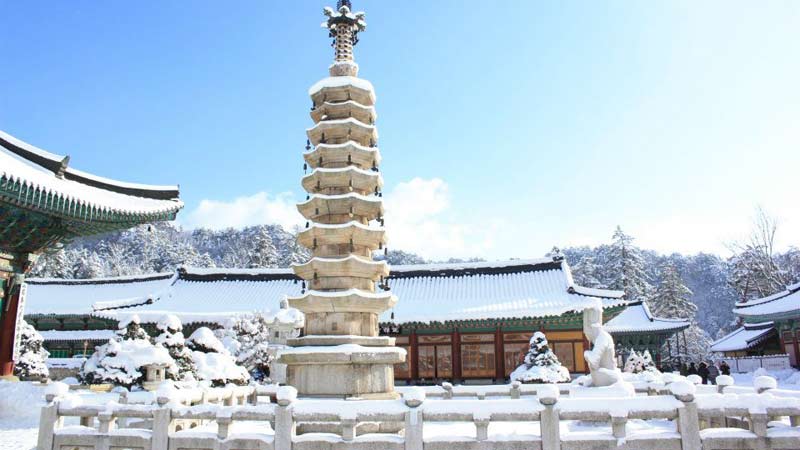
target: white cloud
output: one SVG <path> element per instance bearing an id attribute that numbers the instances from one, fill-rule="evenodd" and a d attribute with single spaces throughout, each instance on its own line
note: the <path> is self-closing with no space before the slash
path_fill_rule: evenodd
<path id="1" fill-rule="evenodd" d="M 412 252 L 427 258 L 442 259 L 458 257 L 483 256 L 494 244 L 493 235 L 500 227 L 500 223 L 496 221 L 473 224 L 458 220 L 452 212 L 449 187 L 445 181 L 439 178 L 429 179 L 415 178 L 409 181 L 400 183 L 387 194 L 385 200 L 387 233 L 390 247 L 396 249 Z"/>
<path id="2" fill-rule="evenodd" d="M 181 222 L 188 228 L 201 228 L 222 229 L 230 227 L 237 228 L 265 224 L 279 224 L 290 231 L 293 226 L 303 224 L 303 219 L 296 209 L 296 200 L 291 192 L 287 192 L 271 195 L 266 192 L 260 192 L 250 196 L 239 197 L 229 202 L 205 199 L 200 202 L 199 206 L 182 218 Z"/>

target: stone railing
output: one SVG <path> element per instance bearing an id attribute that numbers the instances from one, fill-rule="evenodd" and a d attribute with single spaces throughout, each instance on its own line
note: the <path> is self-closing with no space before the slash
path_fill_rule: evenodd
<path id="1" fill-rule="evenodd" d="M 406 389 L 402 400 L 356 401 L 297 399 L 293 387 L 281 387 L 276 392 L 277 404 L 224 406 L 220 405 L 183 406 L 160 396 L 156 405 L 73 406 L 53 397 L 42 410 L 39 443 L 40 450 L 129 448 L 134 449 L 263 449 L 374 448 L 404 450 L 441 450 L 459 447 L 474 449 L 618 449 L 640 450 L 673 449 L 800 449 L 800 399 L 774 396 L 765 384 L 756 394 L 698 393 L 695 386 L 685 380 L 669 384 L 669 394 L 625 398 L 561 397 L 557 386 L 538 386 L 538 396 L 490 400 L 426 398 L 424 389 Z M 97 418 L 98 426 L 63 426 L 64 417 Z M 116 427 L 117 421 L 134 419 L 152 424 L 146 429 Z M 174 423 L 181 421 L 204 421 L 207 426 L 189 430 L 176 430 Z M 328 432 L 302 432 L 306 423 L 325 428 Z M 644 428 L 642 420 L 656 425 Z M 571 430 L 570 424 L 579 426 L 580 430 Z"/>

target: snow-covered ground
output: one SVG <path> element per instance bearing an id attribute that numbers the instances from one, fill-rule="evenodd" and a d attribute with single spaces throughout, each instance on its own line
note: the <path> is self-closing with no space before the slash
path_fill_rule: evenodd
<path id="1" fill-rule="evenodd" d="M 23 382 L 15 383 L 0 381 L 0 450 L 30 450 L 35 448 L 37 439 L 40 407 L 44 405 L 44 387 L 36 383 Z M 737 386 L 752 386 L 754 377 L 761 375 L 770 375 L 776 378 L 780 389 L 800 390 L 800 371 L 789 370 L 769 372 L 760 370 L 753 373 L 741 374 L 732 374 Z M 475 429 L 472 423 L 432 423 L 425 426 L 425 440 L 457 436 L 467 440 L 475 438 Z M 517 439 L 525 435 L 539 435 L 539 424 L 534 422 L 491 423 L 489 433 L 492 439 Z M 674 423 L 667 421 L 629 421 L 629 434 L 675 433 Z M 604 427 L 577 422 L 563 421 L 562 426 L 562 436 L 567 440 L 571 434 L 577 438 L 582 433 L 604 431 Z M 82 390 L 72 392 L 85 404 L 104 404 L 118 399 L 118 393 L 98 393 Z M 146 392 L 135 392 L 128 395 L 132 402 L 142 402 L 153 394 Z M 67 418 L 76 422 L 67 421 L 65 425 L 77 425 L 77 418 Z M 610 427 L 606 426 L 607 430 L 610 436 Z M 488 397 L 484 402 L 492 402 Z"/>

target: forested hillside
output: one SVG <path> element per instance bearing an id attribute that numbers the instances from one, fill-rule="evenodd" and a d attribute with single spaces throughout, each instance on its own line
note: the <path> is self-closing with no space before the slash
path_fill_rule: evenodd
<path id="1" fill-rule="evenodd" d="M 757 298 L 779 290 L 787 284 L 800 279 L 800 250 L 792 248 L 782 254 L 772 251 L 773 223 L 766 222 L 755 229 L 772 227 L 772 235 L 754 232 L 751 241 L 733 245 L 735 256 L 726 259 L 710 254 L 683 255 L 679 254 L 663 255 L 637 247 L 634 239 L 618 228 L 609 243 L 595 247 L 554 248 L 553 252 L 562 253 L 571 265 L 575 281 L 583 286 L 625 290 L 629 298 L 648 300 L 654 312 L 665 317 L 680 317 L 696 321 L 695 340 L 703 341 L 699 328 L 707 333 L 704 344 L 734 327 L 733 304 L 739 300 Z M 40 277 L 77 278 L 130 275 L 169 271 L 180 265 L 235 268 L 288 267 L 291 263 L 304 261 L 308 256 L 307 250 L 296 244 L 295 234 L 277 225 L 269 225 L 217 231 L 202 229 L 183 231 L 169 223 L 159 223 L 101 236 L 79 240 L 40 258 L 32 275 Z M 394 249 L 386 257 L 391 264 L 408 264 L 429 262 L 417 255 Z"/>

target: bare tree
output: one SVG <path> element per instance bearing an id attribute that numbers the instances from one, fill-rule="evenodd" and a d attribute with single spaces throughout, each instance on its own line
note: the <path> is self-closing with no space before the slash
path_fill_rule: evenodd
<path id="1" fill-rule="evenodd" d="M 781 267 L 775 249 L 775 240 L 778 228 L 778 221 L 759 207 L 757 210 L 749 236 L 741 241 L 731 243 L 727 246 L 735 254 L 729 261 L 732 271 L 731 284 L 736 290 L 741 301 L 764 297 L 782 289 L 790 282 L 787 272 Z"/>

